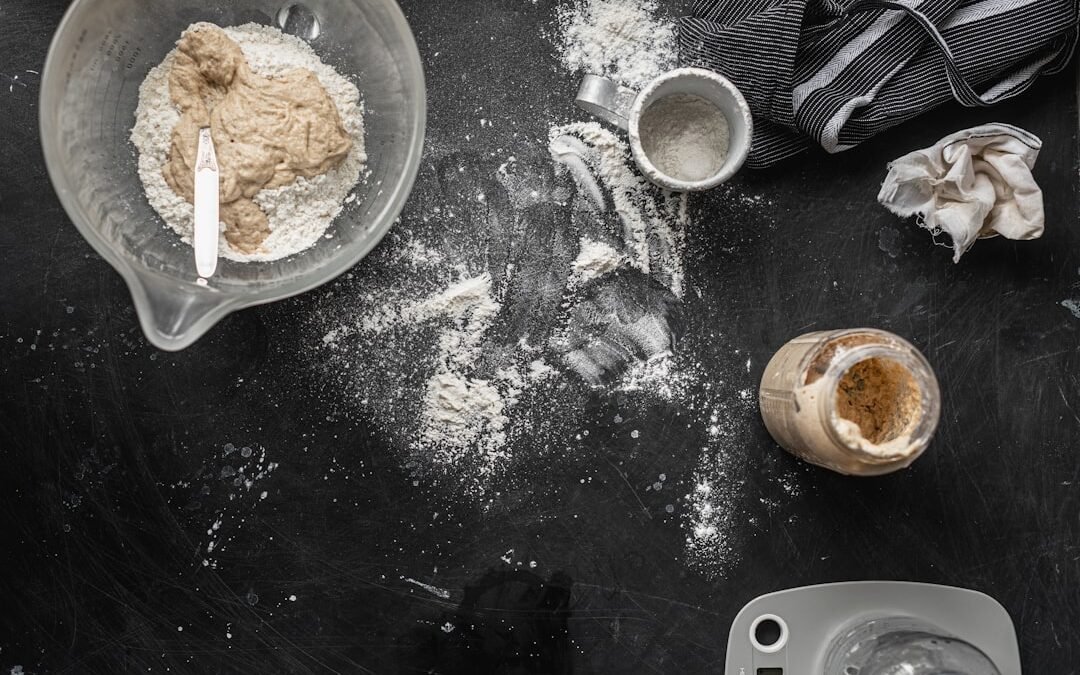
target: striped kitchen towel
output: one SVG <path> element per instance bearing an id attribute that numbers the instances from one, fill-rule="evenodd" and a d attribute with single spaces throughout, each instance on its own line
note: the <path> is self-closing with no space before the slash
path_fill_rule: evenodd
<path id="1" fill-rule="evenodd" d="M 710 68 L 731 79 L 745 95 L 755 116 L 754 139 L 747 165 L 761 168 L 798 153 L 816 142 L 829 152 L 845 151 L 876 134 L 953 99 L 967 106 L 990 105 L 1025 91 L 1039 75 L 1058 72 L 1067 66 L 1076 46 L 1080 21 L 1080 0 L 696 0 L 691 15 L 680 20 L 679 35 L 682 65 Z"/>

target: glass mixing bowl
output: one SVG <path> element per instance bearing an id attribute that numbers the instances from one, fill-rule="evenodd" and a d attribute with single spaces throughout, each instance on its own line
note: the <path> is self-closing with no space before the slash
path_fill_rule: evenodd
<path id="1" fill-rule="evenodd" d="M 404 16 L 394 0 L 220 0 L 153 2 L 142 0 L 75 0 L 65 15 L 52 42 L 42 76 L 40 122 L 44 154 L 51 180 L 67 213 L 85 238 L 127 280 L 142 327 L 151 343 L 164 350 L 185 349 L 231 311 L 296 295 L 329 281 L 357 263 L 378 243 L 398 216 L 415 180 L 421 155 L 426 115 L 425 84 L 418 50 Z M 346 207 L 327 233 L 333 235 L 300 254 L 270 263 L 239 263 L 221 259 L 215 276 L 205 284 L 198 282 L 193 253 L 150 207 L 138 177 L 136 151 L 129 139 L 138 100 L 138 88 L 150 69 L 162 61 L 188 24 L 205 20 L 225 26 L 254 22 L 277 26 L 307 39 L 321 58 L 357 84 L 363 98 L 368 175 L 355 190 L 357 200 Z"/>

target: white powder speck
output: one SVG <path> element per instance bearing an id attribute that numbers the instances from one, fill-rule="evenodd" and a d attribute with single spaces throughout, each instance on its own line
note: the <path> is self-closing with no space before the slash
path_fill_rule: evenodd
<path id="1" fill-rule="evenodd" d="M 527 376 L 529 380 L 534 382 L 551 376 L 555 374 L 555 370 L 542 359 L 538 359 L 533 361 L 529 364 Z"/>
<path id="2" fill-rule="evenodd" d="M 471 448 L 477 447 L 483 455 L 480 459 L 480 472 L 491 472 L 505 455 L 505 431 L 507 423 L 503 393 L 493 382 L 472 376 L 471 371 L 480 356 L 483 337 L 502 306 L 491 297 L 491 275 L 485 273 L 461 281 L 407 310 L 404 315 L 408 320 L 421 321 L 442 318 L 451 321 L 451 327 L 440 335 L 435 374 L 428 381 L 423 406 L 420 438 L 413 444 L 430 448 L 445 461 L 455 461 Z"/>
<path id="3" fill-rule="evenodd" d="M 253 199 L 267 214 L 271 231 L 258 252 L 247 254 L 234 250 L 220 235 L 219 256 L 243 262 L 276 260 L 303 251 L 318 242 L 341 211 L 346 198 L 358 182 L 366 160 L 363 125 L 363 107 L 357 87 L 331 67 L 323 63 L 309 45 L 298 37 L 287 35 L 273 27 L 251 23 L 223 29 L 227 35 L 239 45 L 252 69 L 259 74 L 270 78 L 295 68 L 306 68 L 314 73 L 337 107 L 343 123 L 353 140 L 353 148 L 340 167 L 314 178 L 297 178 L 293 184 L 261 191 Z M 169 97 L 168 79 L 175 51 L 167 55 L 161 64 L 151 70 L 140 87 L 136 121 L 130 137 L 139 154 L 139 175 L 151 206 L 185 243 L 192 243 L 194 207 L 171 189 L 162 175 L 162 168 L 167 163 L 172 131 L 181 116 Z"/>
<path id="4" fill-rule="evenodd" d="M 580 244 L 580 251 L 578 256 L 572 264 L 572 274 L 568 284 L 575 286 L 582 284 L 592 279 L 597 278 L 615 270 L 622 265 L 625 257 L 609 244 L 592 240 L 587 237 L 582 237 Z"/>
<path id="5" fill-rule="evenodd" d="M 401 578 L 406 582 L 415 585 L 442 599 L 449 599 L 451 595 L 450 591 L 437 587 L 433 585 L 421 582 L 411 578 L 403 577 Z"/>

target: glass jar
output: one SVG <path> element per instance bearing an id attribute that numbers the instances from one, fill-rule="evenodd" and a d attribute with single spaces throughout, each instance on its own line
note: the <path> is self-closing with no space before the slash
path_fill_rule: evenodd
<path id="1" fill-rule="evenodd" d="M 850 329 L 809 333 L 789 341 L 773 357 L 765 368 L 759 392 L 760 411 L 768 431 L 783 448 L 804 460 L 841 473 L 862 476 L 882 475 L 908 466 L 926 450 L 940 418 L 940 392 L 937 380 L 926 358 L 909 342 L 891 333 L 874 329 Z"/>

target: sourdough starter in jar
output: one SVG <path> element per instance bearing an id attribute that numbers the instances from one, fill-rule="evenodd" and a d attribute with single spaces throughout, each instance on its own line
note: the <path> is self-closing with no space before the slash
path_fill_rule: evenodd
<path id="1" fill-rule="evenodd" d="M 787 343 L 771 358 L 762 378 L 759 400 L 763 420 L 772 437 L 785 449 L 804 460 L 842 473 L 869 476 L 892 472 L 910 465 L 928 446 L 940 417 L 940 394 L 936 377 L 923 355 L 910 343 L 891 333 L 871 328 L 808 333 Z"/>

